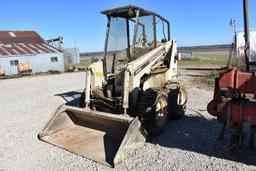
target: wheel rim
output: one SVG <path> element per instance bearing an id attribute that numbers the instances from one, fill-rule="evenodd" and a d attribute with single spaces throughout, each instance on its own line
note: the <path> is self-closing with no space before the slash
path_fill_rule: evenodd
<path id="1" fill-rule="evenodd" d="M 161 127 L 160 128 L 164 127 L 165 123 L 166 123 L 167 107 L 167 101 L 163 99 L 160 99 L 156 105 L 156 113 L 155 118 L 157 127 Z"/>
<path id="2" fill-rule="evenodd" d="M 186 98 L 185 94 L 181 89 L 178 94 L 177 100 L 177 104 L 180 105 L 184 105 L 186 102 Z"/>

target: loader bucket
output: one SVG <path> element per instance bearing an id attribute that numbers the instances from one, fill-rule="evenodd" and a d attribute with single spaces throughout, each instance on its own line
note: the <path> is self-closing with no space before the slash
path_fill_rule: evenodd
<path id="1" fill-rule="evenodd" d="M 63 105 L 58 108 L 39 134 L 38 137 L 41 140 L 59 147 L 79 155 L 112 167 L 114 167 L 121 162 L 128 156 L 134 153 L 136 149 L 144 145 L 147 135 L 138 118 L 133 118 L 125 116 L 112 114 L 74 107 Z"/>

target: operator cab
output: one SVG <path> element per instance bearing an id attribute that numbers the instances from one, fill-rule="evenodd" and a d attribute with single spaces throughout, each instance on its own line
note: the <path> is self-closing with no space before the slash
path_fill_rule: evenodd
<path id="1" fill-rule="evenodd" d="M 168 21 L 161 16 L 153 12 L 134 6 L 128 6 L 106 10 L 101 12 L 101 13 L 106 15 L 108 20 L 107 25 L 107 29 L 105 42 L 104 57 L 104 71 L 105 79 L 108 75 L 112 75 L 116 73 L 121 71 L 126 64 L 149 52 L 163 43 L 170 40 L 170 25 Z"/>

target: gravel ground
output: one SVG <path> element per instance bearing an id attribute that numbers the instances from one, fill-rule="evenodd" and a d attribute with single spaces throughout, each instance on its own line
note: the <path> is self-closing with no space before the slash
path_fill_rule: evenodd
<path id="1" fill-rule="evenodd" d="M 57 106 L 67 101 L 71 101 L 78 96 L 77 92 L 81 91 L 84 84 L 84 73 L 70 73 L 68 74 L 54 75 L 35 77 L 30 77 L 6 80 L 0 80 L 0 121 L 1 125 L 0 134 L 0 170 L 112 170 L 112 169 L 87 159 L 68 152 L 38 140 L 37 135 L 43 125 Z M 188 71 L 183 71 L 181 78 L 186 80 L 189 96 L 188 109 L 185 117 L 179 120 L 170 121 L 166 129 L 160 136 L 149 139 L 146 144 L 117 168 L 117 170 L 256 170 L 256 152 L 249 151 L 247 145 L 238 152 L 238 157 L 236 162 L 225 159 L 227 146 L 229 141 L 227 136 L 223 141 L 216 142 L 216 137 L 221 126 L 206 112 L 206 106 L 212 97 L 212 92 L 195 87 L 190 84 L 191 76 L 188 76 Z"/>

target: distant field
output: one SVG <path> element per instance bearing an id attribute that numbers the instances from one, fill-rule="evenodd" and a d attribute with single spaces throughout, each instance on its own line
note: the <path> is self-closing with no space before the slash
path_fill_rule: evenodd
<path id="1" fill-rule="evenodd" d="M 220 68 L 228 66 L 227 65 L 227 64 L 229 56 L 229 52 L 225 51 L 227 52 L 195 52 L 193 53 L 193 57 L 189 59 L 181 59 L 183 60 L 178 63 L 180 67 L 189 69 L 190 68 L 199 68 L 204 70 L 193 71 L 193 72 L 200 73 L 205 76 L 199 77 L 194 77 L 194 81 L 193 79 L 195 85 L 198 85 L 203 88 L 209 89 L 214 87 L 215 78 L 219 76 Z"/>
<path id="2" fill-rule="evenodd" d="M 75 66 L 75 67 L 82 68 L 87 68 L 91 63 L 91 58 L 82 58 L 81 57 L 80 62 L 79 64 L 74 64 L 68 65 L 68 67 L 67 68 Z"/>
<path id="3" fill-rule="evenodd" d="M 225 67 L 227 64 L 228 59 L 229 55 L 229 52 L 225 51 L 222 52 L 220 51 L 216 52 L 195 52 L 193 53 L 193 57 L 188 59 L 183 59 L 179 62 L 179 66 L 185 68 L 193 67 L 196 68 L 218 68 Z M 215 78 L 219 75 L 219 71 L 217 70 L 210 70 L 212 71 L 208 71 L 205 77 L 195 77 L 194 79 L 194 83 L 201 86 L 202 87 L 213 87 Z M 91 63 L 92 62 L 90 57 L 84 57 L 79 60 L 81 60 L 80 64 L 70 65 L 67 67 L 75 66 L 79 68 L 87 68 Z"/>
<path id="4" fill-rule="evenodd" d="M 192 58 L 184 59 L 183 59 L 179 62 L 179 66 L 190 67 L 188 66 L 195 67 L 225 67 L 227 64 L 228 59 L 229 55 L 229 52 L 225 51 L 221 52 L 194 52 Z M 91 63 L 92 62 L 90 57 L 84 57 L 80 59 L 82 61 L 78 64 L 69 65 L 68 67 L 75 66 L 80 68 L 84 68 L 88 67 Z"/>
<path id="5" fill-rule="evenodd" d="M 229 55 L 229 52 L 194 52 L 193 55 L 193 57 L 188 59 L 182 59 L 179 63 L 179 65 L 184 66 L 191 66 L 196 67 L 194 66 L 203 67 L 210 67 L 208 66 L 215 67 L 225 67 L 227 64 L 228 59 Z"/>

